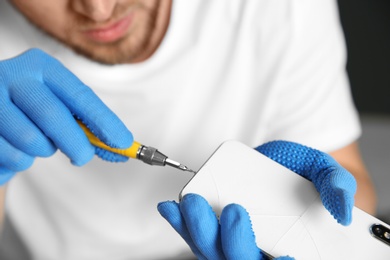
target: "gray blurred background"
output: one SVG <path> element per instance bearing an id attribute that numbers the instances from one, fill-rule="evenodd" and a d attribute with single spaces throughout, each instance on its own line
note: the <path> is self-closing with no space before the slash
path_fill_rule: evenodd
<path id="1" fill-rule="evenodd" d="M 390 5 L 390 1 L 386 0 L 338 0 L 341 20 L 344 30 L 348 51 L 348 61 L 347 68 L 350 79 L 354 100 L 361 116 L 363 128 L 363 134 L 360 141 L 361 150 L 368 169 L 371 173 L 373 180 L 378 192 L 378 217 L 390 224 L 390 101 Z"/>

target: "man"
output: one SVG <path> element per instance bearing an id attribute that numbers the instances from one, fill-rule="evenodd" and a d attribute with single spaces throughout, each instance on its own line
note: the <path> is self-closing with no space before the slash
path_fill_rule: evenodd
<path id="1" fill-rule="evenodd" d="M 283 139 L 302 143 L 330 153 L 337 161 L 354 174 L 358 184 L 356 205 L 370 213 L 375 213 L 375 196 L 369 176 L 361 160 L 356 142 L 360 132 L 357 115 L 350 96 L 345 71 L 345 52 L 335 2 L 289 1 L 169 1 L 93 0 L 29 1 L 14 0 L 0 2 L 0 53 L 1 97 L 5 104 L 1 114 L 2 159 L 1 168 L 5 183 L 16 172 L 27 170 L 15 176 L 7 186 L 7 214 L 34 259 L 181 259 L 191 255 L 184 243 L 159 215 L 155 208 L 158 202 L 177 198 L 178 192 L 191 177 L 171 169 L 151 167 L 132 160 L 122 164 L 112 164 L 93 157 L 94 150 L 73 118 L 78 117 L 104 141 L 114 147 L 128 147 L 134 140 L 127 126 L 138 141 L 157 147 L 197 170 L 217 146 L 225 140 L 236 139 L 254 147 L 270 140 Z"/>

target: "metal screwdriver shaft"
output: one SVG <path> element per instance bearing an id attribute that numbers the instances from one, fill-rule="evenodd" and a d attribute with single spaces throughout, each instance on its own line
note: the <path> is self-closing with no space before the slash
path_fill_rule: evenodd
<path id="1" fill-rule="evenodd" d="M 141 146 L 138 151 L 137 155 L 137 159 L 139 159 L 144 162 L 148 164 L 153 165 L 163 166 L 168 165 L 170 166 L 181 170 L 190 172 L 195 173 L 194 171 L 190 169 L 186 166 L 168 158 L 168 157 L 153 147 L 141 145 Z"/>

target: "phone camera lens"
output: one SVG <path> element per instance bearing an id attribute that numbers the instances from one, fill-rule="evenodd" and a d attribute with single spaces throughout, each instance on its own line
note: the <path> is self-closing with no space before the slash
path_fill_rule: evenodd
<path id="1" fill-rule="evenodd" d="M 381 234 L 381 230 L 382 231 L 380 227 L 378 227 L 378 226 L 374 228 L 374 232 L 377 234 Z"/>
<path id="2" fill-rule="evenodd" d="M 370 226 L 371 233 L 374 237 L 387 244 L 388 245 L 390 245 L 390 228 L 387 227 L 381 224 L 374 224 Z"/>

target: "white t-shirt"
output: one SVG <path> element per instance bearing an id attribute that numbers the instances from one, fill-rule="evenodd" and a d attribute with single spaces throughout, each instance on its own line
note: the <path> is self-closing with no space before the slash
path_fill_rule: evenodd
<path id="1" fill-rule="evenodd" d="M 335 1 L 290 0 L 218 1 L 174 1 L 170 26 L 161 46 L 150 59 L 140 64 L 109 66 L 97 64 L 75 54 L 32 27 L 22 18 L 11 10 L 6 1 L 0 1 L 0 59 L 10 58 L 32 47 L 40 48 L 56 57 L 85 83 L 119 116 L 132 132 L 136 140 L 155 147 L 172 158 L 197 170 L 224 140 L 235 139 L 253 147 L 270 140 L 281 139 L 295 141 L 326 151 L 338 149 L 357 139 L 360 134 L 358 118 L 351 97 L 345 69 L 345 48 Z M 7 199 L 7 212 L 34 259 L 78 260 L 163 259 L 185 259 L 185 255 L 191 255 L 187 246 L 157 211 L 156 206 L 159 201 L 177 200 L 180 190 L 190 178 L 189 174 L 166 167 L 150 166 L 135 160 L 114 164 L 96 158 L 83 167 L 73 167 L 61 152 L 57 152 L 53 157 L 37 160 L 30 169 L 17 175 L 9 184 Z"/>

